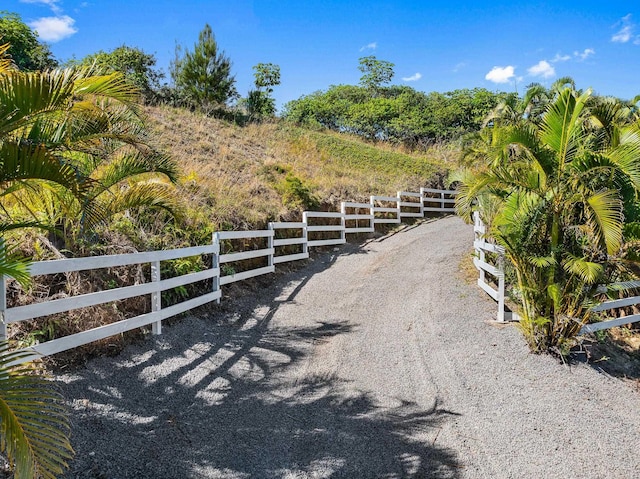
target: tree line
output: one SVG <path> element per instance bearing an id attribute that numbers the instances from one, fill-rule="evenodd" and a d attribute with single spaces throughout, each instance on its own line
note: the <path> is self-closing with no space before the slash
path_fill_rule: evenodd
<path id="1" fill-rule="evenodd" d="M 309 127 L 322 128 L 356 135 L 371 141 L 386 141 L 412 148 L 424 148 L 434 143 L 454 140 L 481 127 L 487 114 L 502 101 L 518 97 L 515 93 L 494 93 L 482 88 L 464 89 L 443 93 L 433 92 L 428 94 L 406 86 L 388 85 L 394 77 L 393 63 L 368 56 L 360 59 L 358 68 L 363 74 L 358 85 L 335 85 L 324 91 L 315 92 L 288 103 L 282 116 L 289 121 Z"/>
<path id="2" fill-rule="evenodd" d="M 154 55 L 135 47 L 123 45 L 110 51 L 99 51 L 79 59 L 74 58 L 62 64 L 55 58 L 47 45 L 39 41 L 35 32 L 23 22 L 19 15 L 9 12 L 0 12 L 0 44 L 10 44 L 8 54 L 17 68 L 23 72 L 41 71 L 59 67 L 92 67 L 96 73 L 120 72 L 130 84 L 137 89 L 145 102 L 153 104 L 164 103 L 203 111 L 209 114 L 227 116 L 230 111 L 238 118 L 251 121 L 259 121 L 273 117 L 276 111 L 273 88 L 280 84 L 280 67 L 272 63 L 259 63 L 254 66 L 254 85 L 244 98 L 238 93 L 230 59 L 220 47 L 210 26 L 206 23 L 192 49 L 178 44 L 169 68 L 170 83 L 166 82 L 166 74 L 156 67 L 157 60 Z"/>

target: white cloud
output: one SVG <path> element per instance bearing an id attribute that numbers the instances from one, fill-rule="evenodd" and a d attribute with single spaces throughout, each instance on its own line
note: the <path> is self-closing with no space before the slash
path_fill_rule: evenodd
<path id="1" fill-rule="evenodd" d="M 515 77 L 514 71 L 514 67 L 510 66 L 502 67 L 494 66 L 490 72 L 486 74 L 485 79 L 491 81 L 495 83 L 507 83 Z"/>
<path id="2" fill-rule="evenodd" d="M 563 62 L 570 60 L 572 58 L 571 55 L 562 55 L 559 53 L 557 53 L 551 61 L 552 63 Z"/>
<path id="3" fill-rule="evenodd" d="M 410 82 L 419 80 L 422 76 L 421 73 L 418 72 L 413 75 L 409 77 L 403 77 L 402 80 L 406 82 Z"/>
<path id="4" fill-rule="evenodd" d="M 377 42 L 372 42 L 360 48 L 360 50 L 361 52 L 365 50 L 375 50 L 377 47 Z"/>
<path id="5" fill-rule="evenodd" d="M 531 76 L 540 76 L 543 78 L 550 78 L 556 75 L 555 69 L 548 61 L 542 60 L 527 70 Z"/>
<path id="6" fill-rule="evenodd" d="M 61 8 L 57 5 L 59 1 L 60 0 L 20 0 L 21 3 L 36 4 L 40 4 L 45 5 L 50 7 L 53 12 L 57 14 L 62 12 Z"/>
<path id="7" fill-rule="evenodd" d="M 595 54 L 595 50 L 591 48 L 587 48 L 582 52 L 574 51 L 574 55 L 579 61 L 583 61 L 587 59 L 589 57 Z"/>
<path id="8" fill-rule="evenodd" d="M 462 69 L 467 66 L 466 62 L 459 62 L 458 65 L 457 63 L 453 69 L 453 72 L 456 73 Z"/>
<path id="9" fill-rule="evenodd" d="M 63 15 L 64 16 L 52 17 L 43 17 L 29 23 L 30 27 L 37 32 L 40 39 L 45 41 L 56 42 L 69 37 L 76 33 L 77 29 L 73 27 L 75 20 L 69 16 Z"/>
<path id="10" fill-rule="evenodd" d="M 621 18 L 621 20 L 615 25 L 621 25 L 620 29 L 610 38 L 612 42 L 622 43 L 626 43 L 632 39 L 635 26 L 631 21 L 631 13 Z"/>

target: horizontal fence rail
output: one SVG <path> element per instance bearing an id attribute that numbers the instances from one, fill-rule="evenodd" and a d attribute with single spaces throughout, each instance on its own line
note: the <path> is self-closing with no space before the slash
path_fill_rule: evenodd
<path id="1" fill-rule="evenodd" d="M 21 306 L 6 309 L 6 302 L 2 311 L 2 337 L 6 338 L 8 324 L 37 318 L 39 317 L 146 295 L 151 296 L 151 312 L 60 338 L 47 341 L 24 349 L 29 355 L 19 361 L 23 362 L 64 351 L 137 328 L 150 325 L 154 334 L 160 334 L 163 320 L 220 298 L 220 289 L 215 287 L 213 291 L 162 309 L 161 293 L 167 290 L 209 279 L 219 278 L 219 269 L 217 261 L 219 246 L 215 243 L 209 245 L 161 251 L 46 261 L 34 263 L 30 271 L 31 276 L 35 276 L 93 270 L 122 266 L 149 264 L 151 272 L 150 282 L 84 294 Z M 160 276 L 160 262 L 196 256 L 209 255 L 213 258 L 211 267 L 202 271 L 194 272 L 163 280 Z M 2 278 L 3 291 L 6 291 L 6 279 Z"/>
<path id="2" fill-rule="evenodd" d="M 239 281 L 274 272 L 277 264 L 309 258 L 309 248 L 345 244 L 347 234 L 373 233 L 377 224 L 399 224 L 403 218 L 424 217 L 426 212 L 454 213 L 455 191 L 421 188 L 420 193 L 399 191 L 396 196 L 370 196 L 370 203 L 342 202 L 340 212 L 320 212 L 304 211 L 301 222 L 270 222 L 267 230 L 247 231 L 223 231 L 214 233 L 211 244 L 178 249 L 34 262 L 30 270 L 31 276 L 65 274 L 127 266 L 148 265 L 151 280 L 138 284 L 7 308 L 6 295 L 7 277 L 0 275 L 0 338 L 7 338 L 7 325 L 45 316 L 108 303 L 114 303 L 131 298 L 148 296 L 152 302 L 150 312 L 60 338 L 50 340 L 23 349 L 30 354 L 22 362 L 57 353 L 131 330 L 151 325 L 152 334 L 161 334 L 163 320 L 211 302 L 221 302 L 221 287 Z M 161 278 L 161 262 L 203 256 L 208 267 L 200 271 L 193 271 L 171 278 Z M 162 292 L 201 282 L 206 281 L 211 284 L 210 290 L 176 304 L 162 307 Z"/>
<path id="3" fill-rule="evenodd" d="M 273 247 L 274 230 L 259 230 L 255 231 L 227 231 L 214 233 L 214 242 L 219 245 L 224 241 L 244 239 L 243 240 L 262 238 L 267 238 L 267 248 L 220 254 L 219 259 L 220 265 L 253 259 L 265 258 L 267 262 L 265 266 L 236 273 L 233 268 L 229 268 L 230 273 L 222 276 L 219 279 L 220 286 L 262 275 L 275 272 L 275 268 L 273 262 L 273 258 L 275 251 Z"/>
<path id="4" fill-rule="evenodd" d="M 633 315 L 624 316 L 613 319 L 606 319 L 602 321 L 584 325 L 580 330 L 580 334 L 592 333 L 598 331 L 629 324 L 632 324 L 640 321 L 640 314 L 631 314 Z M 604 301 L 590 310 L 594 312 L 603 312 L 633 306 L 640 304 L 640 296 L 631 296 L 629 297 Z M 603 293 L 610 291 L 625 292 L 631 290 L 636 290 L 640 288 L 640 282 L 636 281 L 630 281 L 626 282 L 603 285 L 598 288 L 599 292 Z"/>
<path id="5" fill-rule="evenodd" d="M 284 251 L 286 247 L 290 248 L 294 246 L 300 251 L 294 253 L 288 252 L 280 254 L 274 254 L 273 259 L 273 264 L 278 264 L 290 261 L 300 260 L 309 258 L 307 232 L 307 223 L 303 222 L 270 222 L 269 229 L 274 231 L 273 247 L 276 253 Z M 275 235 L 279 232 L 285 231 L 296 231 L 297 235 L 290 237 L 276 238 Z"/>

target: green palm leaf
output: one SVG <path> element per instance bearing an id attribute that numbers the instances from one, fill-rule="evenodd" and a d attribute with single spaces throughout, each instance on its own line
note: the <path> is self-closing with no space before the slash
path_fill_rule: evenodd
<path id="1" fill-rule="evenodd" d="M 52 155 L 50 151 L 43 145 L 36 145 L 25 142 L 17 142 L 5 141 L 0 144 L 0 185 L 7 187 L 7 183 L 31 180 L 42 180 L 56 183 L 79 195 L 88 188 L 89 183 L 78 177 L 78 172 L 71 165 Z"/>
<path id="2" fill-rule="evenodd" d="M 585 258 L 581 258 L 567 253 L 563 263 L 563 267 L 567 272 L 579 276 L 584 283 L 591 285 L 595 284 L 600 280 L 604 271 L 604 265 L 590 261 Z"/>
<path id="3" fill-rule="evenodd" d="M 540 140 L 547 146 L 553 150 L 557 156 L 559 170 L 563 170 L 563 165 L 572 160 L 578 149 L 577 142 L 582 131 L 582 122 L 581 115 L 586 101 L 591 94 L 590 90 L 576 98 L 572 89 L 567 88 L 559 94 L 558 98 L 554 103 L 550 104 L 541 124 Z"/>
<path id="4" fill-rule="evenodd" d="M 28 285 L 30 281 L 29 266 L 29 262 L 15 256 L 16 246 L 8 247 L 3 239 L 0 236 L 0 276 L 4 275 L 16 279 L 20 284 L 24 286 Z"/>
<path id="5" fill-rule="evenodd" d="M 623 238 L 623 225 L 622 204 L 617 191 L 607 190 L 595 194 L 588 198 L 587 201 L 593 221 L 595 234 L 605 246 L 608 254 L 613 254 L 619 250 L 621 246 Z"/>
<path id="6" fill-rule="evenodd" d="M 29 354 L 24 352 L 20 353 L 10 351 L 7 341 L 0 341 L 0 447 L 14 467 L 15 477 L 19 479 L 32 479 L 36 477 L 53 478 L 62 473 L 73 453 L 68 437 L 69 427 L 66 411 L 62 398 L 49 381 L 37 374 L 41 368 L 36 365 L 11 367 Z"/>
<path id="7" fill-rule="evenodd" d="M 176 182 L 179 170 L 175 161 L 171 158 L 165 155 L 157 154 L 143 154 L 136 152 L 137 153 L 122 156 L 111 161 L 104 169 L 99 171 L 99 181 L 102 188 L 107 189 L 127 179 L 132 179 L 140 175 L 159 174 L 166 176 L 172 182 Z"/>
<path id="8" fill-rule="evenodd" d="M 153 181 L 146 182 L 136 182 L 124 189 L 107 190 L 98 197 L 98 201 L 103 203 L 103 207 L 110 215 L 140 208 L 146 207 L 163 209 L 177 217 L 181 217 L 183 213 L 183 206 L 175 194 L 175 190 L 169 185 Z"/>

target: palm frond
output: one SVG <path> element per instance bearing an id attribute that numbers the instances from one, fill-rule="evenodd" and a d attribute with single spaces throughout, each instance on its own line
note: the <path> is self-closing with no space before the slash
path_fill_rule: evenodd
<path id="1" fill-rule="evenodd" d="M 16 245 L 8 246 L 2 237 L 0 237 L 0 276 L 4 275 L 13 278 L 25 287 L 29 284 L 31 279 L 29 271 L 30 261 L 17 257 L 16 252 L 17 248 Z M 5 226 L 4 231 L 10 230 Z M 0 224 L 0 228 L 4 225 Z"/>
<path id="2" fill-rule="evenodd" d="M 91 95 L 112 99 L 125 104 L 131 109 L 138 110 L 139 91 L 127 82 L 122 73 L 116 72 L 106 75 L 95 75 L 93 70 L 86 68 L 80 68 L 75 71 L 75 86 L 74 90 L 75 94 L 80 96 Z"/>
<path id="3" fill-rule="evenodd" d="M 541 257 L 537 256 L 531 256 L 527 259 L 532 265 L 538 268 L 547 268 L 551 266 L 555 266 L 557 263 L 555 256 L 545 256 Z"/>
<path id="4" fill-rule="evenodd" d="M 26 73 L 15 71 L 0 75 L 0 136 L 8 135 L 25 126 L 37 117 L 48 114 L 64 107 L 70 99 L 73 93 L 73 83 L 68 75 L 61 71 Z"/>
<path id="5" fill-rule="evenodd" d="M 613 254 L 619 250 L 623 239 L 623 225 L 622 204 L 617 191 L 606 190 L 590 196 L 587 200 L 587 203 L 596 227 L 594 233 L 601 241 L 605 246 L 608 254 Z"/>
<path id="6" fill-rule="evenodd" d="M 53 182 L 63 186 L 79 196 L 89 187 L 89 183 L 78 177 L 77 170 L 52 154 L 45 146 L 22 141 L 17 142 L 5 141 L 0 144 L 0 184 L 6 185 L 11 182 L 31 180 L 41 180 Z"/>
<path id="7" fill-rule="evenodd" d="M 35 365 L 11 367 L 26 357 L 28 353 L 11 351 L 6 341 L 0 341 L 0 447 L 14 467 L 15 477 L 21 479 L 30 479 L 37 477 L 55 479 L 67 466 L 67 461 L 73 457 L 73 450 L 69 441 L 69 425 L 66 408 L 61 396 L 43 376 L 35 374 L 42 367 Z"/>
<path id="8" fill-rule="evenodd" d="M 179 170 L 175 161 L 167 155 L 135 152 L 134 154 L 128 154 L 114 159 L 107 164 L 105 168 L 96 172 L 95 178 L 105 190 L 125 180 L 135 178 L 139 176 L 151 174 L 156 175 L 163 175 L 172 182 L 176 183 Z"/>
<path id="9" fill-rule="evenodd" d="M 124 212 L 128 210 L 133 210 L 146 207 L 163 209 L 176 217 L 182 217 L 184 210 L 184 206 L 177 195 L 174 187 L 167 184 L 152 181 L 144 182 L 138 181 L 123 189 L 108 190 L 101 194 L 97 199 L 109 216 Z"/>
<path id="10" fill-rule="evenodd" d="M 571 161 L 578 148 L 576 141 L 580 136 L 582 129 L 581 115 L 586 101 L 591 94 L 591 89 L 576 98 L 574 90 L 567 88 L 561 91 L 554 103 L 549 104 L 543 118 L 540 138 L 542 142 L 554 151 L 558 159 L 559 170 L 563 170 L 563 165 Z"/>
<path id="11" fill-rule="evenodd" d="M 620 133 L 620 139 L 619 144 L 614 147 L 607 155 L 610 160 L 625 174 L 634 185 L 636 189 L 640 190 L 640 161 L 637 160 L 640 158 L 640 127 L 631 127 L 623 128 Z"/>
<path id="12" fill-rule="evenodd" d="M 583 257 L 578 257 L 566 252 L 562 266 L 568 273 L 576 275 L 585 283 L 589 285 L 596 284 L 601 278 L 604 271 L 604 267 L 602 264 L 590 261 Z"/>
<path id="13" fill-rule="evenodd" d="M 11 58 L 8 54 L 8 51 L 10 47 L 10 43 L 0 45 L 0 74 L 9 71 L 12 67 L 14 65 Z"/>

